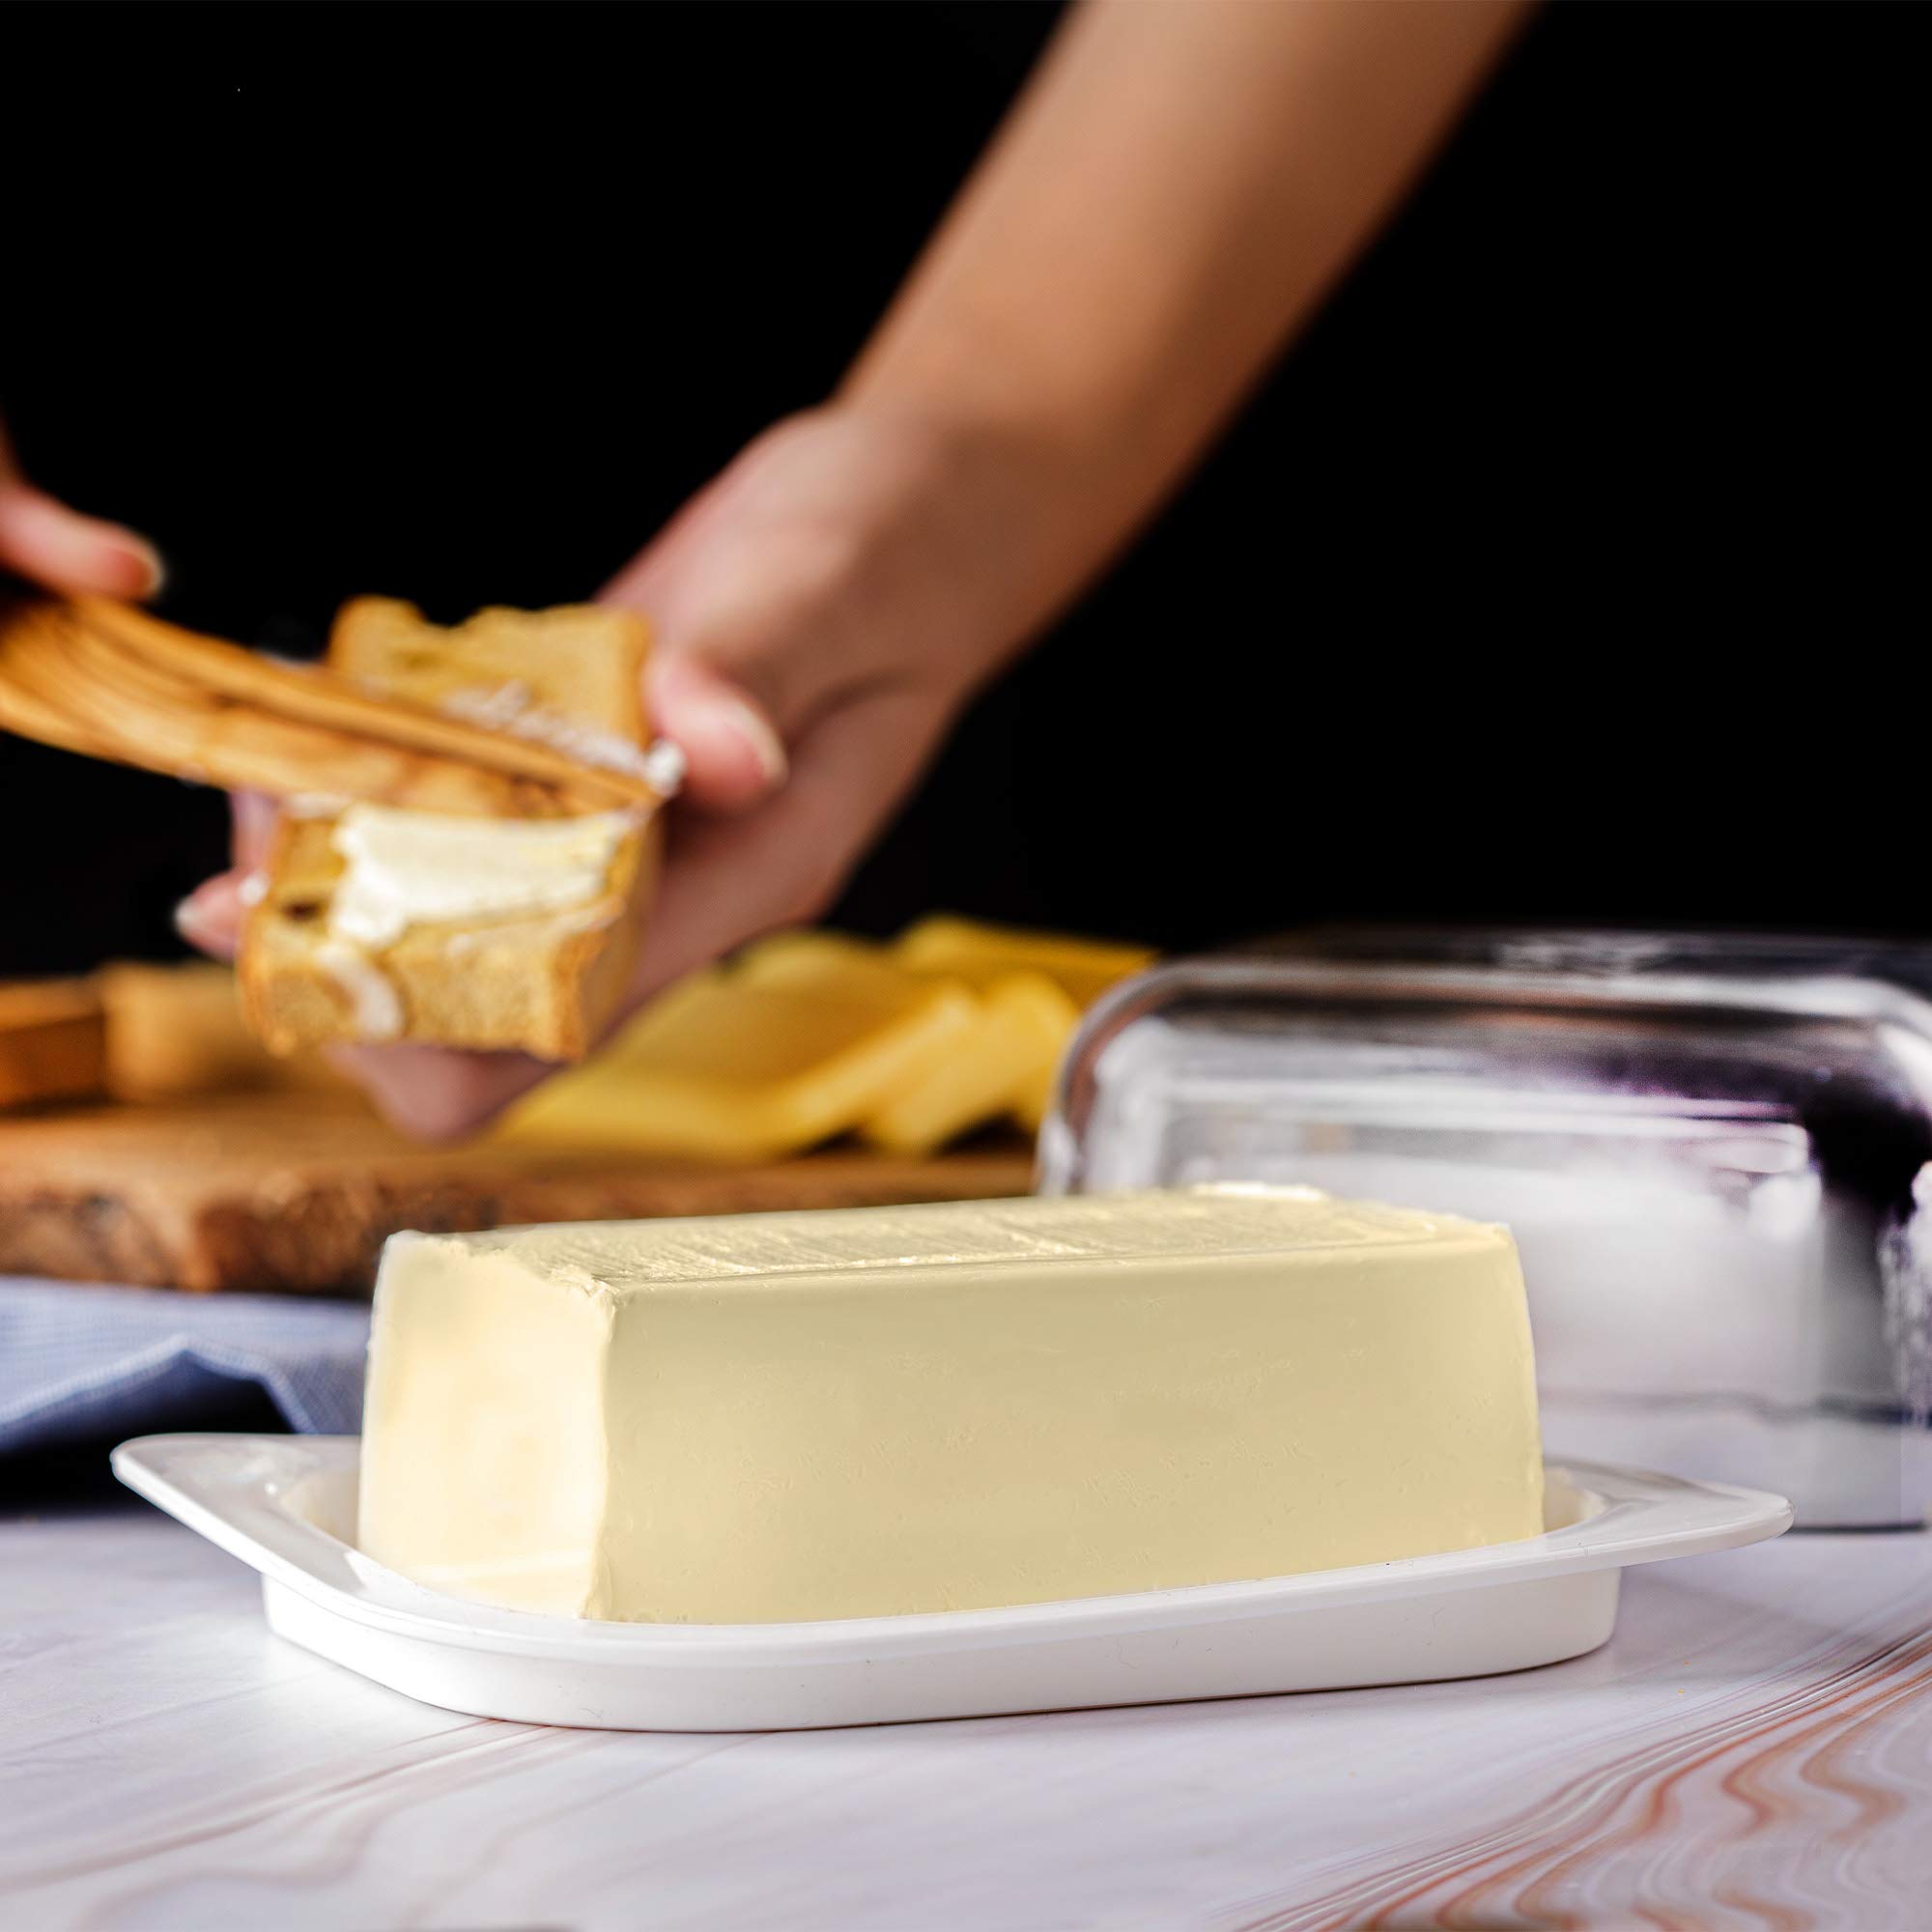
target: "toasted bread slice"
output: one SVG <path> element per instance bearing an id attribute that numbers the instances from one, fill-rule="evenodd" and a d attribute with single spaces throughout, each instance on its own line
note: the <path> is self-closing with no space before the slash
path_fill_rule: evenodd
<path id="1" fill-rule="evenodd" d="M 641 902 L 655 882 L 657 821 L 604 814 L 597 856 L 580 895 L 545 901 L 538 874 L 530 900 L 452 912 L 431 893 L 415 910 L 403 903 L 392 931 L 350 920 L 351 849 L 376 826 L 388 838 L 461 838 L 464 863 L 485 887 L 529 864 L 529 824 L 444 820 L 353 807 L 284 814 L 270 860 L 265 895 L 247 920 L 240 967 L 244 1008 L 252 1029 L 277 1053 L 341 1040 L 406 1040 L 482 1050 L 523 1050 L 553 1061 L 580 1059 L 597 1039 L 630 975 Z M 643 760 L 647 732 L 640 689 L 649 630 L 637 614 L 588 606 L 533 612 L 491 609 L 451 629 L 429 623 L 409 604 L 374 598 L 353 601 L 341 613 L 329 644 L 329 666 L 374 690 L 552 743 L 585 763 L 637 764 Z"/>
<path id="2" fill-rule="evenodd" d="M 648 626 L 635 613 L 589 606 L 569 606 L 535 611 L 490 607 L 450 630 L 428 623 L 413 606 L 395 599 L 365 597 L 349 602 L 337 616 L 327 652 L 330 667 L 378 693 L 549 740 L 593 763 L 621 764 L 639 759 L 647 737 L 640 674 L 649 642 Z"/>

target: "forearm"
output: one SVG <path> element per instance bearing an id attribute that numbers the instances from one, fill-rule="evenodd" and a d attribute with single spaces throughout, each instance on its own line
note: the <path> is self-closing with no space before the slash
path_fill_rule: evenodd
<path id="1" fill-rule="evenodd" d="M 1075 14 L 845 384 L 841 399 L 1013 448 L 1030 485 L 1013 526 L 997 626 L 1017 639 L 1074 593 L 1174 486 L 1287 338 L 1317 305 L 1415 177 L 1525 11 L 1525 0 L 1091 0 Z"/>

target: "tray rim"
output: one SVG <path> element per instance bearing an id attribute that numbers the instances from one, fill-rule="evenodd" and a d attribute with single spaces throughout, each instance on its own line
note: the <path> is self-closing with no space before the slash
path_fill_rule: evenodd
<path id="1" fill-rule="evenodd" d="M 577 1662 L 794 1664 L 838 1657 L 906 1656 L 1245 1620 L 1568 1577 L 1737 1548 L 1781 1534 L 1793 1520 L 1793 1504 L 1771 1492 L 1606 1463 L 1546 1457 L 1546 1474 L 1599 1506 L 1570 1524 L 1520 1541 L 1339 1570 L 1006 1606 L 806 1622 L 724 1625 L 626 1623 L 556 1617 L 477 1604 L 421 1586 L 377 1564 L 289 1507 L 286 1491 L 319 1476 L 341 1476 L 360 1460 L 357 1436 L 168 1434 L 131 1438 L 111 1452 L 111 1467 L 125 1485 L 270 1580 L 363 1628 L 479 1652 Z"/>

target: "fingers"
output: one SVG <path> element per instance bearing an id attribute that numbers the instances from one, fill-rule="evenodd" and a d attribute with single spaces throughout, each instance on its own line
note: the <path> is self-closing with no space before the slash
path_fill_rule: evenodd
<path id="1" fill-rule="evenodd" d="M 652 722 L 687 754 L 686 800 L 703 810 L 741 811 L 774 795 L 786 781 L 786 759 L 815 722 L 875 685 L 928 675 L 935 662 L 934 573 L 921 544 L 906 540 L 914 505 L 934 490 L 933 464 L 923 445 L 827 411 L 782 423 L 755 441 L 607 587 L 605 598 L 647 612 L 662 641 L 645 677 Z"/>
<path id="2" fill-rule="evenodd" d="M 843 705 L 806 734 L 785 790 L 756 811 L 738 819 L 688 819 L 673 824 L 669 856 L 627 999 L 633 1009 L 677 978 L 768 930 L 812 919 L 830 904 L 850 869 L 924 763 L 946 722 L 946 709 L 923 692 L 883 692 Z"/>
<path id="3" fill-rule="evenodd" d="M 641 609 L 650 616 L 662 641 L 645 669 L 645 704 L 653 728 L 677 745 L 687 760 L 682 798 L 702 810 L 745 810 L 783 785 L 788 766 L 782 720 L 774 715 L 772 678 L 760 678 L 760 652 L 726 650 L 728 629 L 721 631 L 720 592 L 743 573 L 733 526 L 719 522 L 715 505 L 731 493 L 728 476 L 690 507 L 605 593 L 610 600 Z M 813 612 L 781 590 L 759 632 L 769 660 L 809 641 Z"/>
<path id="4" fill-rule="evenodd" d="M 216 959 L 233 960 L 238 953 L 250 895 L 260 874 L 239 869 L 221 873 L 204 882 L 175 908 L 174 923 L 178 931 L 191 946 Z"/>
<path id="5" fill-rule="evenodd" d="M 153 545 L 126 527 L 78 514 L 13 474 L 0 451 L 0 564 L 51 590 L 135 599 L 151 596 L 162 582 L 162 566 Z"/>
<path id="6" fill-rule="evenodd" d="M 681 748 L 687 763 L 683 793 L 690 803 L 713 810 L 741 810 L 781 787 L 789 766 L 785 749 L 769 716 L 742 689 L 696 657 L 665 657 L 652 664 L 646 674 L 647 708 L 654 728 Z"/>
<path id="7" fill-rule="evenodd" d="M 278 809 L 275 800 L 263 793 L 241 792 L 230 794 L 232 868 L 204 882 L 176 907 L 173 921 L 182 937 L 198 950 L 219 959 L 232 960 L 239 951 L 242 927 L 249 906 L 260 898 L 264 885 L 263 872 L 274 833 Z"/>

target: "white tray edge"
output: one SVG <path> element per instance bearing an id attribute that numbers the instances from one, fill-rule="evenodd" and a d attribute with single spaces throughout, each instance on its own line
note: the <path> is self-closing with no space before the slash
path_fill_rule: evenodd
<path id="1" fill-rule="evenodd" d="M 1732 1548 L 1778 1535 L 1792 1523 L 1792 1504 L 1768 1492 L 1583 1461 L 1546 1463 L 1552 1484 L 1566 1482 L 1603 1505 L 1587 1519 L 1519 1542 L 1344 1570 L 998 1608 L 790 1624 L 641 1625 L 547 1617 L 474 1604 L 423 1588 L 380 1566 L 291 1510 L 283 1499 L 298 1483 L 351 1469 L 360 1455 L 357 1437 L 169 1435 L 133 1438 L 112 1452 L 113 1471 L 128 1487 L 281 1586 L 366 1628 L 533 1660 L 580 1661 L 594 1654 L 663 1664 L 678 1661 L 791 1666 L 839 1656 L 909 1655 L 1244 1620 L 1565 1577 Z"/>

